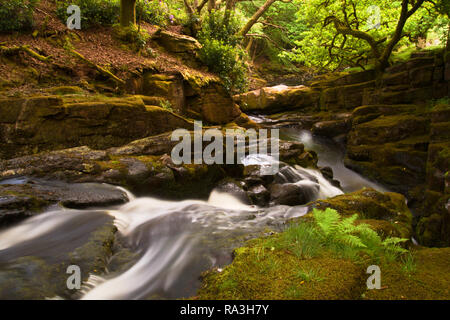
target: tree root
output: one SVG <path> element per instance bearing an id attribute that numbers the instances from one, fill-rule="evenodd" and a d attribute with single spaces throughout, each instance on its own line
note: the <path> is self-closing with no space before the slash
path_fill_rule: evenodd
<path id="1" fill-rule="evenodd" d="M 82 55 L 73 49 L 69 51 L 84 62 L 93 67 L 102 74 L 106 76 L 111 78 L 118 83 L 123 84 L 125 84 L 125 81 L 119 78 L 109 71 L 105 69 L 91 61 L 86 58 Z"/>
<path id="2" fill-rule="evenodd" d="M 4 55 L 12 55 L 16 54 L 20 52 L 24 52 L 33 57 L 43 62 L 47 62 L 53 57 L 51 56 L 45 57 L 39 54 L 33 50 L 27 45 L 19 46 L 8 47 L 0 45 L 0 53 Z"/>

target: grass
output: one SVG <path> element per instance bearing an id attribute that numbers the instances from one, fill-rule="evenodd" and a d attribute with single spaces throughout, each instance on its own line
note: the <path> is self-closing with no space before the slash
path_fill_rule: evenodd
<path id="1" fill-rule="evenodd" d="M 402 264 L 403 262 L 402 270 L 406 273 L 410 275 L 416 272 L 417 268 L 416 260 L 414 256 L 411 252 L 409 252 L 401 258 Z"/>
<path id="2" fill-rule="evenodd" d="M 323 281 L 324 279 L 318 270 L 310 269 L 299 269 L 296 275 L 298 279 L 305 282 L 318 281 Z"/>

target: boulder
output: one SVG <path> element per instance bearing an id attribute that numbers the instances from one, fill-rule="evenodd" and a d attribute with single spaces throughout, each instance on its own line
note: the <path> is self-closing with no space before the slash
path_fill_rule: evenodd
<path id="1" fill-rule="evenodd" d="M 283 184 L 275 184 L 271 185 L 270 190 L 270 199 L 273 204 L 282 205 L 288 205 L 292 206 L 299 205 L 307 203 L 308 199 L 306 195 L 304 194 L 302 186 L 300 186 L 294 183 L 285 183 Z"/>
<path id="2" fill-rule="evenodd" d="M 179 34 L 171 32 L 166 30 L 158 29 L 153 35 L 152 39 L 154 40 L 162 46 L 167 50 L 172 53 L 191 53 L 191 54 L 201 48 L 201 44 L 194 38 L 189 36 Z"/>
<path id="3" fill-rule="evenodd" d="M 334 120 L 318 122 L 314 124 L 311 130 L 314 135 L 322 136 L 332 138 L 342 134 L 345 134 L 349 132 L 351 128 L 351 123 L 350 119 L 346 120 Z"/>
<path id="4" fill-rule="evenodd" d="M 272 87 L 266 87 L 238 95 L 233 97 L 236 103 L 240 106 L 243 111 L 249 112 L 260 111 L 267 114 L 278 112 L 284 110 L 302 109 L 317 110 L 319 99 L 319 92 L 308 87 L 302 86 L 293 86 L 279 85 Z"/>
<path id="5" fill-rule="evenodd" d="M 53 204 L 57 204 L 69 208 L 77 208 L 102 207 L 123 204 L 129 200 L 125 192 L 109 185 L 94 183 L 81 183 L 69 184 L 59 181 L 48 181 L 40 179 L 24 179 L 20 183 L 16 183 L 17 179 L 2 181 L 0 185 L 0 226 L 7 226 L 34 215 L 40 213 L 47 207 Z"/>

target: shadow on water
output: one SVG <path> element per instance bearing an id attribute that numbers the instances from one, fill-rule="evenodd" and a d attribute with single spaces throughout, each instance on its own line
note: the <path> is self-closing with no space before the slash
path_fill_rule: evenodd
<path id="1" fill-rule="evenodd" d="M 340 182 L 342 188 L 345 193 L 356 191 L 361 189 L 364 187 L 370 187 L 382 192 L 388 191 L 387 189 L 380 185 L 363 177 L 359 174 L 345 167 L 344 162 L 345 153 L 342 147 L 333 140 L 314 136 L 307 130 L 300 130 L 296 128 L 282 128 L 279 136 L 287 140 L 302 142 L 307 150 L 315 151 L 318 155 L 319 160 L 318 165 L 322 167 L 331 167 L 333 170 L 334 178 Z"/>

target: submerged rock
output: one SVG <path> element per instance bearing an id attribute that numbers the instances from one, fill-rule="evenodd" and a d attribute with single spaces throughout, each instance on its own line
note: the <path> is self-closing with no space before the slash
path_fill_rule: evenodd
<path id="1" fill-rule="evenodd" d="M 63 224 L 59 225 L 58 236 L 47 236 L 45 232 L 34 238 L 20 242 L 7 248 L 2 248 L 0 255 L 0 299 L 28 299 L 75 298 L 79 297 L 80 291 L 73 289 L 68 289 L 67 284 L 68 278 L 72 275 L 67 273 L 68 267 L 74 265 L 79 267 L 82 282 L 86 281 L 90 275 L 97 275 L 105 273 L 105 268 L 112 253 L 112 247 L 116 230 L 112 218 L 105 213 L 93 212 L 79 212 L 75 213 L 65 213 L 67 216 Z M 32 226 L 34 222 L 28 219 L 27 223 Z M 17 239 L 28 235 L 16 235 Z M 38 223 L 46 223 L 45 218 Z M 3 240 L 6 235 L 2 234 Z"/>

